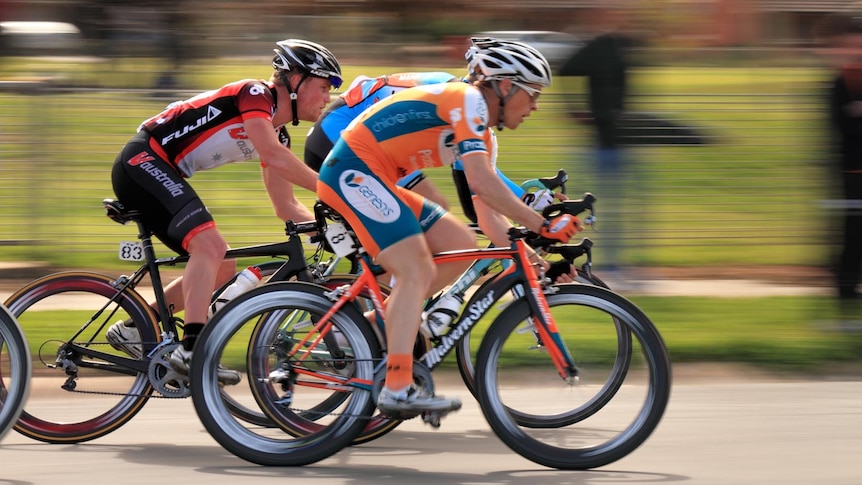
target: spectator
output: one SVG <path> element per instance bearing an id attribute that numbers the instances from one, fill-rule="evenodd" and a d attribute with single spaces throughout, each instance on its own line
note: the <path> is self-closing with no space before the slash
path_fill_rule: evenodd
<path id="1" fill-rule="evenodd" d="M 839 174 L 845 202 L 842 237 L 838 267 L 836 272 L 838 296 L 842 299 L 856 299 L 860 296 L 857 288 L 862 274 L 862 17 L 837 17 L 831 21 L 828 33 L 834 64 L 835 74 L 830 84 L 828 99 L 829 117 L 837 168 Z"/>
<path id="2" fill-rule="evenodd" d="M 625 193 L 627 164 L 623 151 L 620 125 L 624 113 L 628 86 L 628 72 L 631 65 L 629 53 L 635 39 L 624 32 L 624 12 L 615 8 L 607 8 L 599 11 L 599 33 L 583 47 L 575 52 L 561 67 L 558 73 L 562 76 L 586 76 L 588 84 L 589 109 L 595 136 L 595 151 L 592 156 L 596 185 L 589 189 L 597 195 L 600 218 L 601 246 L 600 260 L 606 274 L 618 268 L 622 261 L 623 239 L 622 229 L 623 216 L 621 208 Z"/>

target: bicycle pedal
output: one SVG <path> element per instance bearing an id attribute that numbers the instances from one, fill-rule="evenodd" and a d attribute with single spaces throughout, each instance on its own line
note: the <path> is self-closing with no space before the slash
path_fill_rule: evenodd
<path id="1" fill-rule="evenodd" d="M 422 419 L 425 424 L 428 424 L 434 428 L 439 428 L 441 425 L 441 419 L 448 415 L 450 412 L 457 411 L 457 409 L 453 409 L 450 411 L 438 411 L 432 412 L 428 411 L 421 414 Z"/>

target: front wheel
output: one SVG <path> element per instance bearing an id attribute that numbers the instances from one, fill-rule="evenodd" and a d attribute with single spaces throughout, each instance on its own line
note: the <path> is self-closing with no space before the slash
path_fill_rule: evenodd
<path id="1" fill-rule="evenodd" d="M 545 466 L 561 469 L 589 469 L 609 464 L 629 454 L 644 442 L 659 423 L 669 400 L 671 381 L 670 361 L 664 342 L 653 324 L 633 303 L 605 289 L 586 285 L 559 285 L 557 293 L 547 296 L 553 319 L 557 326 L 561 345 L 536 345 L 536 340 L 529 328 L 530 311 L 525 301 L 518 301 L 509 307 L 493 322 L 481 344 L 477 357 L 477 393 L 482 410 L 494 432 L 512 449 L 526 458 Z M 595 377 L 598 370 L 605 368 L 605 374 L 613 374 L 618 335 L 606 330 L 623 324 L 631 334 L 631 357 L 624 380 L 614 392 L 609 394 L 603 389 L 607 379 Z M 578 368 L 588 368 L 592 373 L 565 380 L 560 376 L 549 355 L 554 346 L 567 349 Z M 609 396 L 614 397 L 606 402 L 596 397 Z M 532 418 L 532 423 L 522 423 L 525 417 Z"/>
<path id="2" fill-rule="evenodd" d="M 22 331 L 16 320 L 5 307 L 0 306 L 0 440 L 16 421 L 22 410 L 24 402 L 29 392 L 31 369 L 30 353 Z"/>
<path id="3" fill-rule="evenodd" d="M 364 427 L 374 408 L 372 393 L 375 369 L 383 357 L 376 336 L 356 307 L 349 305 L 331 316 L 332 327 L 314 325 L 333 307 L 333 301 L 326 297 L 327 288 L 307 283 L 281 281 L 255 288 L 231 301 L 216 314 L 199 338 L 192 362 L 191 383 L 194 406 L 207 431 L 226 449 L 240 458 L 262 465 L 299 466 L 325 459 L 351 443 Z M 277 427 L 254 425 L 234 416 L 224 399 L 216 375 L 219 362 L 231 367 L 247 366 L 246 381 L 254 402 Z M 328 347 L 324 338 L 326 331 L 337 336 L 338 348 Z M 323 411 L 311 411 L 322 402 L 330 403 Z"/>

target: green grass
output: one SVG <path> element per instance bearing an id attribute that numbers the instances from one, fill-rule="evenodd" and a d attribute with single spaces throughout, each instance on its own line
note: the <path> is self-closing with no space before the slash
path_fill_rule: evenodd
<path id="1" fill-rule="evenodd" d="M 805 297 L 731 298 L 685 297 L 636 297 L 632 299 L 650 318 L 663 336 L 673 362 L 680 364 L 688 362 L 719 362 L 747 364 L 769 370 L 815 372 L 842 363 L 859 362 L 862 351 L 862 320 L 846 315 L 830 297 Z M 26 332 L 33 356 L 39 355 L 39 345 L 70 329 L 58 322 L 87 319 L 88 313 L 77 311 L 45 311 L 27 313 Z M 600 334 L 587 331 L 579 325 L 585 352 L 608 344 Z M 226 352 L 223 363 L 240 369 L 245 365 L 243 357 L 247 349 L 238 347 Z M 455 368 L 454 355 L 450 355 L 444 363 L 444 368 Z M 488 322 L 481 322 L 473 335 L 482 335 Z M 471 339 L 474 350 L 478 348 L 479 338 Z M 589 355 L 581 353 L 579 359 L 590 359 Z"/>
<path id="2" fill-rule="evenodd" d="M 631 186 L 622 200 L 628 231 L 627 263 L 634 265 L 823 264 L 829 259 L 830 219 L 817 211 L 816 200 L 828 198 L 823 149 L 825 142 L 819 98 L 814 97 L 825 74 L 816 69 L 743 68 L 667 68 L 642 69 L 633 76 L 632 110 L 655 113 L 683 124 L 690 124 L 715 137 L 716 143 L 698 147 L 644 147 L 631 150 Z M 5 132 L 0 142 L 0 260 L 43 260 L 53 267 L 122 268 L 114 256 L 118 240 L 135 237 L 133 228 L 117 226 L 104 218 L 98 201 L 112 195 L 109 168 L 116 154 L 142 120 L 161 110 L 167 100 L 151 98 L 147 92 L 96 91 L 45 93 L 34 96 L 0 95 L 0 118 Z M 560 79 L 544 94 L 540 108 L 520 130 L 500 132 L 499 166 L 515 180 L 554 174 L 561 166 L 570 172 L 570 192 L 576 195 L 597 185 L 590 163 L 590 131 L 567 118 L 570 97 L 582 109 L 583 79 Z M 263 191 L 256 163 L 241 163 L 196 175 L 192 181 L 214 214 L 232 246 L 280 240 L 284 235 Z M 185 85 L 197 90 L 209 89 L 242 77 L 268 77 L 268 67 L 256 61 L 226 60 L 219 71 L 192 65 L 181 75 Z M 141 87 L 151 85 L 145 58 L 134 62 L 113 61 L 111 75 L 104 82 L 116 86 Z M 69 77 L 85 85 L 106 67 L 105 63 L 65 67 Z M 345 66 L 345 78 L 393 72 L 392 66 Z M 429 175 L 454 202 L 454 190 L 447 170 L 430 170 Z M 295 152 L 301 153 L 308 122 L 291 129 Z M 417 70 L 440 69 L 460 74 L 461 65 L 413 67 Z M 597 242 L 596 261 L 601 264 L 602 232 L 587 234 Z M 311 206 L 314 194 L 299 190 L 301 201 Z M 18 74 L 40 66 L 19 65 Z M 34 112 L 47 112 L 47 118 L 36 120 Z M 736 251 L 724 250 L 732 242 Z"/>

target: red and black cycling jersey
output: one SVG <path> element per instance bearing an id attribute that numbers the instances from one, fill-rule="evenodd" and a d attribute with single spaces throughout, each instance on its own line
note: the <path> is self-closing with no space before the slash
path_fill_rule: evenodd
<path id="1" fill-rule="evenodd" d="M 150 145 L 153 150 L 174 166 L 185 177 L 192 177 L 196 171 L 211 169 L 228 163 L 259 158 L 257 152 L 245 132 L 244 121 L 253 118 L 263 118 L 271 122 L 276 108 L 277 99 L 274 84 L 261 80 L 245 79 L 228 84 L 218 89 L 202 93 L 187 100 L 172 103 L 164 111 L 142 123 L 137 130 L 148 132 L 151 136 Z M 289 148 L 289 136 L 282 126 L 279 132 L 280 141 Z"/>

